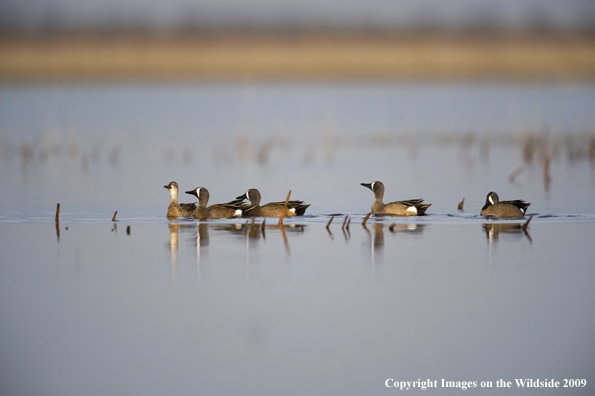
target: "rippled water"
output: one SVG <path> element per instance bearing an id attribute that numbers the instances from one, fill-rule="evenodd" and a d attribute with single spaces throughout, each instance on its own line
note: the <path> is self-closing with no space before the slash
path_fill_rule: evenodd
<path id="1" fill-rule="evenodd" d="M 589 149 L 595 123 L 591 109 L 595 92 L 594 86 L 433 86 L 420 85 L 237 86 L 199 85 L 194 86 L 8 87 L 0 92 L 0 173 L 4 185 L 0 193 L 0 393 L 59 395 L 100 394 L 378 394 L 397 390 L 385 388 L 386 379 L 469 381 L 513 381 L 511 390 L 496 389 L 482 393 L 527 393 L 514 385 L 515 379 L 587 379 L 587 386 L 571 393 L 590 395 L 595 381 L 594 294 L 595 175 Z M 176 179 L 184 191 L 201 185 L 210 189 L 212 202 L 229 201 L 251 187 L 259 187 L 265 201 L 282 201 L 291 188 L 293 198 L 312 204 L 306 216 L 285 219 L 281 228 L 275 219 L 197 221 L 193 219 L 166 220 L 169 197 L 162 185 Z M 371 217 L 362 225 L 374 196 L 358 183 L 382 180 L 386 187 L 385 201 L 423 197 L 431 204 L 428 216 L 416 218 Z M 524 220 L 495 220 L 478 216 L 487 193 L 496 190 L 502 199 L 524 199 L 532 203 Z M 541 389 L 539 394 L 558 394 L 571 390 Z M 440 394 L 459 394 L 462 390 L 440 388 Z M 56 203 L 61 203 L 60 223 L 55 223 Z M 465 198 L 463 212 L 456 207 Z"/>

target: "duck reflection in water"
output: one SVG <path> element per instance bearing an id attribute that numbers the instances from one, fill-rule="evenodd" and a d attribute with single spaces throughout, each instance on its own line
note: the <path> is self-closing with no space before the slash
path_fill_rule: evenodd
<path id="1" fill-rule="evenodd" d="M 172 282 L 175 282 L 177 278 L 177 272 L 178 250 L 178 244 L 179 224 L 171 222 L 173 223 L 169 223 L 170 235 L 170 240 L 168 245 L 170 252 L 171 270 L 171 274 Z"/>
<path id="2" fill-rule="evenodd" d="M 224 224 L 218 224 L 214 223 L 209 225 L 213 231 L 229 232 L 243 239 L 245 238 L 258 239 L 266 239 L 267 233 L 278 231 L 282 229 L 286 232 L 291 233 L 303 233 L 306 226 L 298 224 L 285 224 L 281 227 L 275 223 L 271 224 L 266 224 L 266 220 L 258 224 L 253 218 L 244 223 Z"/>
<path id="3" fill-rule="evenodd" d="M 527 229 L 528 221 L 525 223 L 484 223 L 483 227 L 486 233 L 487 240 L 490 245 L 493 244 L 498 243 L 500 235 L 501 234 L 507 235 L 513 238 L 520 237 L 520 238 L 527 237 L 530 243 L 532 243 L 532 239 Z"/>
<path id="4" fill-rule="evenodd" d="M 206 256 L 209 250 L 203 249 L 209 245 L 209 232 L 208 225 L 204 223 L 199 223 L 196 231 L 195 240 L 196 245 L 197 269 L 197 276 L 200 280 L 201 272 L 201 257 Z"/>
<path id="5" fill-rule="evenodd" d="M 199 278 L 201 269 L 201 257 L 204 259 L 207 253 L 205 247 L 209 245 L 210 232 L 216 235 L 229 233 L 235 236 L 238 240 L 244 241 L 253 246 L 258 246 L 258 241 L 265 240 L 268 235 L 276 235 L 281 234 L 284 246 L 288 254 L 291 254 L 287 235 L 295 233 L 302 234 L 305 230 L 306 225 L 294 224 L 285 224 L 281 226 L 274 224 L 266 224 L 266 220 L 262 222 L 258 223 L 253 219 L 248 220 L 244 223 L 208 223 L 202 222 L 198 223 L 181 221 L 172 219 L 169 224 L 170 234 L 170 240 L 167 245 L 171 253 L 172 279 L 175 282 L 178 257 L 179 239 L 179 233 L 192 233 L 193 235 L 191 239 L 196 247 L 197 269 Z"/>
<path id="6" fill-rule="evenodd" d="M 372 254 L 377 254 L 381 257 L 382 256 L 385 242 L 384 237 L 384 224 L 376 222 L 372 226 L 373 233 L 371 243 Z"/>
<path id="7" fill-rule="evenodd" d="M 179 238 L 180 232 L 193 235 L 190 239 L 195 243 L 196 247 L 197 269 L 197 274 L 200 279 L 201 270 L 200 263 L 201 256 L 205 256 L 206 252 L 203 248 L 209 245 L 209 240 L 208 225 L 200 223 L 189 223 L 185 224 L 180 222 L 176 219 L 174 219 L 169 223 L 170 235 L 170 240 L 167 245 L 171 254 L 170 258 L 172 275 L 172 282 L 177 281 L 177 266 L 178 260 Z"/>
<path id="8" fill-rule="evenodd" d="M 370 236 L 370 247 L 371 261 L 374 266 L 383 264 L 384 252 L 384 224 L 381 222 L 376 222 L 371 225 L 372 233 L 363 223 L 363 228 L 367 231 Z"/>
<path id="9" fill-rule="evenodd" d="M 424 231 L 426 224 L 409 223 L 411 224 L 400 224 L 392 223 L 388 228 L 390 232 L 395 234 L 400 233 L 405 233 L 413 235 L 416 234 L 420 234 Z"/>
<path id="10" fill-rule="evenodd" d="M 371 238 L 370 242 L 372 259 L 375 264 L 380 263 L 383 257 L 385 241 L 385 236 L 384 232 L 385 224 L 382 222 L 376 222 L 371 225 L 372 233 L 365 224 L 362 224 L 363 228 L 370 234 Z M 398 224 L 394 223 L 386 227 L 391 234 L 398 234 L 402 233 L 412 235 L 421 235 L 426 225 L 414 223 L 406 224 Z"/>

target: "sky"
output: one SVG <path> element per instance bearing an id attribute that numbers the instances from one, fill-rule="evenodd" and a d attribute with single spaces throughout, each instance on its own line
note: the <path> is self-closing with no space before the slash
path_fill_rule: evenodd
<path id="1" fill-rule="evenodd" d="M 421 27 L 456 30 L 480 26 L 488 26 L 512 30 L 520 30 L 542 26 L 562 30 L 582 29 L 595 27 L 595 0 L 448 0 L 323 0 L 143 0 L 0 0 L 0 26 L 4 30 L 16 29 L 39 30 L 49 27 L 85 29 L 140 26 L 160 30 L 174 30 L 182 26 L 210 28 L 234 25 L 273 28 L 288 26 L 340 27 L 345 26 L 387 29 L 415 29 Z"/>

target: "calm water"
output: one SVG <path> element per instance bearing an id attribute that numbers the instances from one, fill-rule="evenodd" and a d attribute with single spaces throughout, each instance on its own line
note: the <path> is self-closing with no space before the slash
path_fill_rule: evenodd
<path id="1" fill-rule="evenodd" d="M 512 387 L 482 393 L 524 394 L 514 379 L 587 379 L 587 387 L 576 389 L 541 389 L 539 394 L 592 394 L 595 381 L 595 248 L 595 172 L 593 151 L 595 86 L 509 85 L 232 85 L 199 84 L 186 86 L 4 86 L 0 91 L 0 333 L 0 393 L 13 395 L 148 394 L 375 394 L 397 392 L 384 386 L 387 380 L 477 381 L 512 381 Z M 283 200 L 290 189 L 294 198 L 312 203 L 307 216 L 286 219 L 282 229 L 276 219 L 258 220 L 170 221 L 165 218 L 169 195 L 162 186 L 175 179 L 183 190 L 207 186 L 213 203 L 229 200 L 256 186 L 266 201 Z M 386 187 L 385 201 L 420 197 L 433 204 L 424 218 L 371 218 L 362 226 L 374 196 L 358 183 L 382 180 Z M 477 215 L 491 189 L 503 199 L 527 199 L 532 220 L 488 220 Z M 57 202 L 61 203 L 60 224 L 53 222 Z M 460 394 L 461 390 L 441 388 L 435 394 Z M 182 193 L 181 202 L 191 202 L 193 197 Z M 349 228 L 341 229 L 346 215 L 350 218 Z M 464 212 L 456 208 L 465 197 Z M 116 209 L 118 222 L 110 221 Z"/>

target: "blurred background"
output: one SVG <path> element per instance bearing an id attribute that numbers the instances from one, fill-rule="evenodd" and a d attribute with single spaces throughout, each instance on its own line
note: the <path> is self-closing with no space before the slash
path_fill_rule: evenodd
<path id="1" fill-rule="evenodd" d="M 167 2 L 131 0 L 115 1 L 26 0 L 17 2 L 3 0 L 0 7 L 1 52 L 0 77 L 4 80 L 18 79 L 161 78 L 195 79 L 280 78 L 384 78 L 532 78 L 593 77 L 593 36 L 595 24 L 595 5 L 589 0 L 573 0 L 564 2 L 531 0 L 516 1 L 460 0 L 446 3 L 434 0 L 414 1 L 357 1 L 301 2 L 257 0 L 253 1 L 201 1 L 179 0 Z"/>
<path id="2" fill-rule="evenodd" d="M 539 210 L 568 210 L 567 206 L 550 207 L 558 187 L 560 194 L 568 195 L 568 168 L 578 175 L 581 195 L 593 196 L 595 151 L 595 2 L 585 0 L 557 1 L 517 0 L 335 1 L 141 1 L 1 0 L 0 9 L 0 176 L 17 187 L 0 193 L 3 207 L 54 206 L 56 201 L 84 204 L 92 202 L 115 206 L 158 208 L 169 200 L 161 186 L 174 179 L 186 190 L 199 186 L 210 188 L 213 201 L 228 201 L 253 186 L 263 190 L 263 200 L 281 200 L 291 188 L 298 199 L 310 200 L 315 213 L 367 209 L 370 196 L 358 184 L 379 179 L 394 187 L 394 199 L 444 196 L 453 201 L 473 194 L 479 210 L 489 189 L 503 191 L 500 195 L 544 200 Z M 574 209 L 588 210 L 591 200 L 583 199 Z M 448 212 L 454 205 L 450 202 L 432 209 Z"/>
<path id="3" fill-rule="evenodd" d="M 586 33 L 594 31 L 595 5 L 590 0 L 570 0 L 562 2 L 551 0 L 457 0 L 446 2 L 435 0 L 411 0 L 389 1 L 383 0 L 359 1 L 355 0 L 318 2 L 309 0 L 300 2 L 261 0 L 242 1 L 232 0 L 173 0 L 166 3 L 154 0 L 95 1 L 55 0 L 25 0 L 19 2 L 2 0 L 1 28 L 6 32 L 16 32 L 37 33 L 82 31 L 100 33 L 126 32 L 155 33 L 224 31 L 236 29 L 263 31 L 351 30 L 405 32 L 481 32 Z"/>

